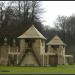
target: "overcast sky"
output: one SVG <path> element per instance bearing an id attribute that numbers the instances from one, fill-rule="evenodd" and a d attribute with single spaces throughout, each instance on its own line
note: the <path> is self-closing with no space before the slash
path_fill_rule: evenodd
<path id="1" fill-rule="evenodd" d="M 48 25 L 52 27 L 54 27 L 53 23 L 56 19 L 58 15 L 63 16 L 72 16 L 70 15 L 75 14 L 75 1 L 41 1 L 41 6 L 45 11 L 46 12 L 42 14 L 43 19 L 42 17 L 42 19 L 46 21 L 42 23 L 45 25 Z"/>

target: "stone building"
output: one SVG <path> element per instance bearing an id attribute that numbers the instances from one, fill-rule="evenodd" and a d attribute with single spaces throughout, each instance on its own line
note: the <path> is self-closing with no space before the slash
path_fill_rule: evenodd
<path id="1" fill-rule="evenodd" d="M 7 40 L 5 37 L 5 41 L 4 45 L 1 45 L 0 48 L 0 64 L 7 65 L 11 65 L 26 66 L 52 66 L 65 64 L 67 63 L 68 65 L 68 62 L 71 63 L 74 61 L 70 60 L 74 57 L 71 55 L 65 55 L 65 43 L 63 43 L 63 41 L 57 36 L 56 36 L 48 43 L 47 44 L 48 47 L 46 48 L 48 49 L 46 53 L 45 48 L 45 43 L 46 39 L 34 26 L 33 24 L 29 29 L 16 39 L 19 39 L 19 46 L 16 45 L 16 43 L 15 39 L 13 39 L 13 43 L 12 46 L 7 44 Z"/>
<path id="2" fill-rule="evenodd" d="M 48 50 L 45 54 L 46 56 L 44 57 L 47 57 L 48 63 L 48 65 L 52 66 L 59 65 L 69 64 L 73 64 L 73 56 L 71 55 L 66 55 L 65 53 L 65 49 L 66 45 L 57 35 L 53 37 L 52 40 L 47 43 L 48 48 L 47 46 Z"/>
<path id="3" fill-rule="evenodd" d="M 42 66 L 43 64 L 42 58 L 42 54 L 44 54 L 45 50 L 45 41 L 46 39 L 34 26 L 33 24 L 29 29 L 20 36 L 17 38 L 20 39 L 20 55 L 19 64 L 22 66 Z"/>
<path id="4" fill-rule="evenodd" d="M 63 43 L 63 41 L 56 35 L 52 40 L 47 43 L 48 47 L 48 50 L 47 55 L 49 55 L 49 64 L 51 65 L 55 65 L 60 64 L 58 65 L 62 64 L 60 65 L 65 64 L 65 43 Z"/>

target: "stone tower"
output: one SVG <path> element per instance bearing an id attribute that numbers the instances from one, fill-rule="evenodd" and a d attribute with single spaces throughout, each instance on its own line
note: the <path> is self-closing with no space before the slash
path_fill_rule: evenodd
<path id="1" fill-rule="evenodd" d="M 49 56 L 49 64 L 53 64 L 51 65 L 58 64 L 65 64 L 65 43 L 63 43 L 63 41 L 56 35 L 52 40 L 47 43 L 48 47 L 48 53 L 50 53 Z"/>
<path id="2" fill-rule="evenodd" d="M 18 38 L 20 41 L 20 50 L 19 61 L 19 65 L 24 66 L 43 66 L 43 58 L 42 60 L 43 56 L 43 55 L 45 51 L 45 41 L 46 39 L 34 26 L 33 24 L 29 29 L 20 36 Z"/>

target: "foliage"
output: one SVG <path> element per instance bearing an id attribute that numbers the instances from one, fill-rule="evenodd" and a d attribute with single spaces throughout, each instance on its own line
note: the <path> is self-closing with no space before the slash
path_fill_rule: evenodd
<path id="1" fill-rule="evenodd" d="M 75 16 L 73 15 L 68 17 L 66 16 L 58 16 L 58 17 L 55 24 L 58 31 L 58 32 L 59 35 L 62 39 L 67 45 L 66 53 L 68 54 L 72 54 L 75 58 L 75 47 L 74 49 L 75 43 L 75 36 L 74 38 L 75 34 Z"/>
<path id="2" fill-rule="evenodd" d="M 0 9 L 1 7 L 0 18 L 1 18 L 0 21 L 0 37 L 1 35 L 0 39 L 1 43 L 6 36 L 8 40 L 11 45 L 11 42 L 13 38 L 17 40 L 16 38 L 24 32 L 33 24 L 34 24 L 37 29 L 42 32 L 43 32 L 42 29 L 43 31 L 43 26 L 39 19 L 38 13 L 39 14 L 41 14 L 40 2 L 38 1 L 4 1 L 4 3 L 2 2 L 0 2 Z"/>

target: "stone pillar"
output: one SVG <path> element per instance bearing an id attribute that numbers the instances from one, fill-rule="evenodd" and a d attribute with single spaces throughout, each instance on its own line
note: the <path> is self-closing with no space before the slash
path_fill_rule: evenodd
<path id="1" fill-rule="evenodd" d="M 20 52 L 26 51 L 25 50 L 25 39 L 20 39 Z"/>
<path id="2" fill-rule="evenodd" d="M 40 54 L 43 54 L 42 47 L 42 41 L 43 40 L 39 39 L 39 43 L 40 49 Z"/>
<path id="3" fill-rule="evenodd" d="M 43 66 L 45 66 L 45 40 L 41 39 L 40 40 L 40 54 L 43 55 Z M 41 58 L 41 60 L 42 60 L 42 59 Z"/>
<path id="4" fill-rule="evenodd" d="M 40 61 L 41 66 L 44 66 L 43 61 L 44 63 L 44 58 L 42 45 L 42 40 L 40 39 L 38 39 L 38 48 L 39 46 L 38 51 L 39 49 L 38 54 L 36 53 L 38 56 L 37 56 L 39 61 Z"/>
<path id="5" fill-rule="evenodd" d="M 63 64 L 66 64 L 66 59 L 64 54 L 63 57 L 64 60 Z"/>
<path id="6" fill-rule="evenodd" d="M 65 47 L 64 45 L 63 52 L 64 64 L 66 64 L 66 60 L 65 53 Z"/>
<path id="7" fill-rule="evenodd" d="M 47 55 L 47 66 L 49 66 L 49 55 Z"/>
<path id="8" fill-rule="evenodd" d="M 43 56 L 43 67 L 44 65 L 44 54 Z"/>
<path id="9" fill-rule="evenodd" d="M 51 52 L 51 45 L 48 45 L 48 52 Z"/>
<path id="10" fill-rule="evenodd" d="M 44 55 L 44 66 L 46 66 L 46 55 Z"/>
<path id="11" fill-rule="evenodd" d="M 22 57 L 24 52 L 25 52 L 25 39 L 20 39 L 20 54 L 18 56 L 18 63 L 19 63 Z"/>
<path id="12" fill-rule="evenodd" d="M 18 53 L 17 55 L 17 65 L 18 63 Z"/>
<path id="13" fill-rule="evenodd" d="M 44 39 L 42 43 L 43 53 L 45 53 L 45 41 Z"/>
<path id="14" fill-rule="evenodd" d="M 59 46 L 58 51 L 58 64 L 63 64 L 63 50 L 62 46 Z"/>
<path id="15" fill-rule="evenodd" d="M 19 57 L 18 59 L 19 54 L 17 54 L 17 63 L 18 65 Z M 19 53 L 18 50 L 18 46 L 17 49 L 17 53 Z"/>
<path id="16" fill-rule="evenodd" d="M 65 48 L 64 46 L 63 53 L 65 56 Z"/>

